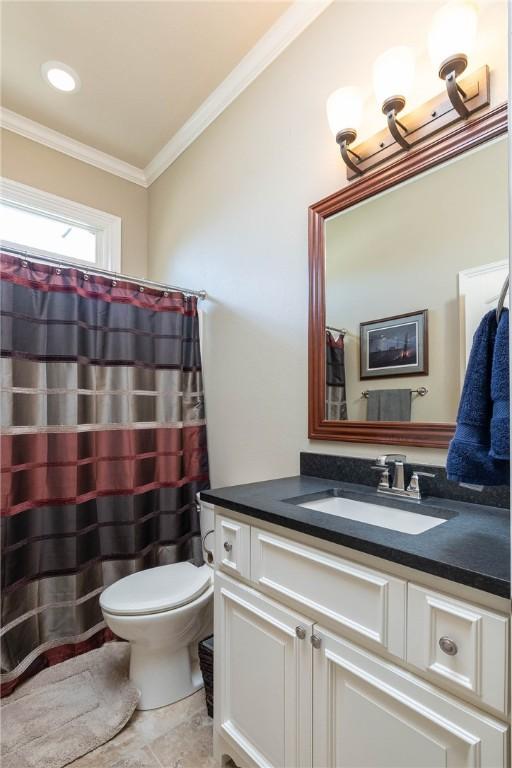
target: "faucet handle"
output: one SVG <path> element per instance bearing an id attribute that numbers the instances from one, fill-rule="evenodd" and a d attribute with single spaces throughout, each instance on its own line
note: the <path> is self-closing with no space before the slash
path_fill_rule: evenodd
<path id="1" fill-rule="evenodd" d="M 378 488 L 382 490 L 383 489 L 389 490 L 390 477 L 388 465 L 384 464 L 378 464 L 371 466 L 371 469 L 379 471 L 381 473 L 379 479 Z"/>
<path id="2" fill-rule="evenodd" d="M 433 478 L 437 476 L 433 473 L 418 471 L 413 471 L 409 484 L 407 488 L 407 491 L 415 494 L 419 500 L 421 498 L 419 482 L 419 477 L 428 477 Z"/>

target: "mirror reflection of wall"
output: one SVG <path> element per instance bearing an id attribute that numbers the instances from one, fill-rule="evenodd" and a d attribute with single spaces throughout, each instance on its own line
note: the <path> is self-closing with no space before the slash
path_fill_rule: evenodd
<path id="1" fill-rule="evenodd" d="M 460 322 L 460 386 L 462 387 L 471 349 L 473 336 L 483 315 L 488 311 L 489 306 L 497 302 L 501 290 L 509 271 L 509 261 L 505 260 L 482 265 L 475 268 L 466 269 L 459 273 L 459 300 Z M 503 306 L 509 307 L 509 298 L 507 293 Z"/>
<path id="2" fill-rule="evenodd" d="M 454 423 L 471 336 L 481 316 L 495 305 L 505 273 L 508 255 L 507 184 L 507 138 L 502 138 L 335 215 L 326 222 L 326 326 L 333 328 L 326 337 L 326 417 L 330 419 L 366 420 L 369 413 L 372 419 Z M 370 404 L 361 392 L 385 389 L 384 401 L 371 396 Z M 427 309 L 425 339 L 418 313 Z M 394 417 L 390 419 L 378 414 L 380 406 Z M 427 389 L 423 397 L 413 391 Z M 406 390 L 397 394 L 389 390 Z M 360 336 L 363 340 L 362 361 Z"/>

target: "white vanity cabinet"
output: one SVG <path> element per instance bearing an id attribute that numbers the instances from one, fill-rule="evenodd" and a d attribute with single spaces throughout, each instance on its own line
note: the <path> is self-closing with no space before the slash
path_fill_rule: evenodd
<path id="1" fill-rule="evenodd" d="M 215 665 L 215 715 L 224 738 L 237 748 L 241 748 L 251 763 L 258 766 L 282 766 L 288 768 L 306 768 L 311 765 L 312 679 L 312 658 L 310 641 L 313 623 L 299 614 L 289 610 L 222 575 L 216 573 L 215 594 Z"/>
<path id="2" fill-rule="evenodd" d="M 335 547 L 312 546 L 311 539 L 251 520 L 243 522 L 223 510 L 216 511 L 215 660 L 214 748 L 218 766 L 226 755 L 242 768 L 508 768 L 508 616 L 429 589 L 389 573 L 337 554 Z M 450 632 L 458 652 L 450 658 L 439 647 L 437 634 Z"/>

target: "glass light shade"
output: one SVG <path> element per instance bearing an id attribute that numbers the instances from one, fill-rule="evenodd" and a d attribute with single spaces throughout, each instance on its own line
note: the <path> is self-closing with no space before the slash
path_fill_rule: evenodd
<path id="1" fill-rule="evenodd" d="M 466 0 L 452 0 L 437 11 L 434 16 L 428 39 L 428 51 L 433 64 L 437 67 L 448 58 L 456 54 L 470 55 L 476 36 L 478 20 L 478 8 L 474 3 Z"/>
<path id="2" fill-rule="evenodd" d="M 335 137 L 340 130 L 351 129 L 357 130 L 361 122 L 362 116 L 363 100 L 360 88 L 348 86 L 349 87 L 343 87 L 333 92 L 329 97 L 326 104 L 328 122 L 332 132 Z"/>
<path id="3" fill-rule="evenodd" d="M 392 96 L 402 96 L 406 99 L 410 96 L 414 79 L 415 67 L 415 56 L 413 50 L 406 46 L 397 46 L 387 50 L 375 60 L 373 70 L 373 83 L 375 95 L 380 106 L 388 98 Z"/>

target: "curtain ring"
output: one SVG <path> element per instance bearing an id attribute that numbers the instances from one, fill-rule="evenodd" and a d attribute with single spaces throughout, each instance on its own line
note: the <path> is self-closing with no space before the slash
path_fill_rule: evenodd
<path id="1" fill-rule="evenodd" d="M 139 286 L 139 290 L 140 292 L 144 292 L 144 288 L 143 286 Z"/>
<path id="2" fill-rule="evenodd" d="M 163 294 L 164 297 L 168 297 L 169 295 L 168 291 L 164 291 Z"/>
<path id="3" fill-rule="evenodd" d="M 28 262 L 26 260 L 22 260 L 22 265 L 24 268 L 28 267 Z"/>
<path id="4" fill-rule="evenodd" d="M 83 279 L 88 281 L 89 277 L 88 273 L 84 272 L 83 275 Z"/>
<path id="5" fill-rule="evenodd" d="M 116 287 L 117 286 L 117 282 L 118 281 L 114 280 L 112 282 L 112 287 Z"/>

